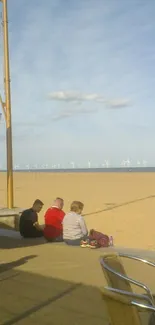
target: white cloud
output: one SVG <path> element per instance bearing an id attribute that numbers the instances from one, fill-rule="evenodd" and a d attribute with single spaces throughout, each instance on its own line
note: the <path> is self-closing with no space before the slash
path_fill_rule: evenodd
<path id="1" fill-rule="evenodd" d="M 78 102 L 90 101 L 94 101 L 98 102 L 99 101 L 103 102 L 104 100 L 104 98 L 103 97 L 98 95 L 99 94 L 83 94 L 79 92 L 71 91 L 56 91 L 58 92 L 53 92 L 48 95 L 48 98 L 51 100 L 63 101 L 79 103 Z"/>
<path id="2" fill-rule="evenodd" d="M 94 102 L 94 103 L 95 107 L 80 107 L 80 108 L 75 105 L 70 108 L 64 109 L 54 116 L 51 119 L 56 121 L 72 117 L 72 116 L 84 114 L 89 114 L 97 112 L 101 109 L 104 108 L 109 108 L 113 109 L 117 108 L 123 108 L 127 107 L 130 103 L 130 101 L 126 99 L 108 100 L 106 100 L 104 96 L 94 93 L 85 94 L 83 93 L 72 91 L 56 91 L 58 92 L 53 92 L 48 95 L 48 98 L 53 101 L 66 102 L 74 104 L 81 104 L 85 102 Z M 95 105 L 95 103 L 98 104 L 100 105 Z"/>
<path id="3" fill-rule="evenodd" d="M 51 100 L 60 101 L 64 101 L 76 103 L 87 101 L 90 101 L 100 103 L 105 103 L 108 107 L 108 105 L 111 107 L 126 107 L 129 103 L 128 99 L 112 100 L 113 101 L 105 99 L 105 97 L 101 95 L 95 94 L 97 93 L 84 94 L 79 92 L 71 91 L 56 91 L 58 92 L 53 92 L 49 93 L 48 98 Z"/>
<path id="4" fill-rule="evenodd" d="M 106 103 L 109 108 L 124 108 L 129 106 L 130 104 L 131 106 L 131 102 L 129 100 L 125 99 L 120 99 L 116 100 L 110 101 Z"/>

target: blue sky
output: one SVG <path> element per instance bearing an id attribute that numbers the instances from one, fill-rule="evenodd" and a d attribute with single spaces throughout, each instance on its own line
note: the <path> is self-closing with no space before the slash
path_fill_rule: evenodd
<path id="1" fill-rule="evenodd" d="M 106 159 L 113 166 L 118 166 L 122 160 L 129 158 L 134 166 L 138 160 L 146 160 L 148 164 L 155 166 L 155 152 L 154 148 L 155 130 L 154 124 L 155 116 L 155 10 L 155 2 L 151 0 L 58 0 L 8 0 L 9 18 L 10 53 L 13 131 L 14 163 L 23 166 L 27 164 L 42 164 L 69 166 L 70 162 L 74 161 L 81 166 L 86 166 L 89 160 L 93 164 L 103 164 Z M 0 127 L 0 166 L 5 165 L 5 123 L 1 120 Z M 0 90 L 3 96 L 2 61 L 0 67 Z M 0 53 L 2 58 L 2 45 L 0 41 Z"/>

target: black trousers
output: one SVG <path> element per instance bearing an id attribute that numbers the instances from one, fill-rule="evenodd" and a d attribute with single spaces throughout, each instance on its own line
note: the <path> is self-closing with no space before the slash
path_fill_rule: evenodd
<path id="1" fill-rule="evenodd" d="M 20 230 L 20 233 L 22 237 L 27 238 L 38 238 L 43 237 L 43 231 L 41 230 L 39 230 L 34 227 L 29 229 L 24 229 Z"/>

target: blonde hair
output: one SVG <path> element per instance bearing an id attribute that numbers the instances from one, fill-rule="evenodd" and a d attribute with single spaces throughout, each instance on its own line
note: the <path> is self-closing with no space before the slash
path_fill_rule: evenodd
<path id="1" fill-rule="evenodd" d="M 81 213 L 84 207 L 84 204 L 82 202 L 78 201 L 73 201 L 70 208 L 71 211 L 79 214 Z"/>

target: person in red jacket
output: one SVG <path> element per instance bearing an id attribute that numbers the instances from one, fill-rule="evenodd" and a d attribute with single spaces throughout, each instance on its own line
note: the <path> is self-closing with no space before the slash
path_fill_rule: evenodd
<path id="1" fill-rule="evenodd" d="M 47 210 L 44 217 L 45 221 L 44 236 L 47 241 L 54 242 L 59 242 L 63 241 L 62 224 L 63 219 L 65 215 L 64 211 L 62 210 L 64 205 L 64 202 L 62 198 L 56 198 L 52 207 Z"/>

